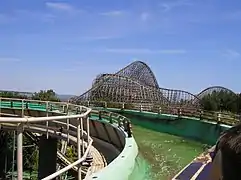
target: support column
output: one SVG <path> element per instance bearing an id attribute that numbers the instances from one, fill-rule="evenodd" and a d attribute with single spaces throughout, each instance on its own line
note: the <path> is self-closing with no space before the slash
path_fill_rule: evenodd
<path id="1" fill-rule="evenodd" d="M 22 125 L 20 125 L 19 127 L 18 125 L 17 134 L 17 178 L 18 180 L 22 180 L 23 178 L 23 152 L 22 148 L 24 147 L 22 147 L 23 141 L 23 136 L 22 131 L 23 133 Z"/>
<path id="2" fill-rule="evenodd" d="M 39 146 L 39 153 L 38 172 L 38 178 L 39 180 L 43 178 L 56 172 L 57 156 L 57 139 L 55 138 L 50 137 L 47 139 L 48 138 L 44 135 L 42 135 L 40 139 Z"/>
<path id="3" fill-rule="evenodd" d="M 77 143 L 78 159 L 82 158 L 81 157 L 81 137 L 80 133 L 82 132 L 83 128 L 83 122 L 81 117 L 81 121 L 78 117 L 77 135 Z M 81 167 L 80 163 L 78 166 L 78 180 L 82 180 Z M 83 148 L 83 143 L 82 146 Z"/>

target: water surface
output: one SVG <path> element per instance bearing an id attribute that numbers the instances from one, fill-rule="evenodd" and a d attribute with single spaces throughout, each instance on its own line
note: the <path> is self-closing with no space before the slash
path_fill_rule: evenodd
<path id="1" fill-rule="evenodd" d="M 170 179 L 183 168 L 192 160 L 197 156 L 203 152 L 204 148 L 203 144 L 190 140 L 164 133 L 158 132 L 152 130 L 146 129 L 136 125 L 133 125 L 133 130 L 134 136 L 139 147 L 140 154 L 136 161 L 136 166 L 131 176 L 130 180 L 165 180 Z"/>

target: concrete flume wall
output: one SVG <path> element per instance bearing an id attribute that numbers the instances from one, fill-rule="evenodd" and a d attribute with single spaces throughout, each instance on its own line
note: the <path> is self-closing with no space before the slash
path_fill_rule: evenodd
<path id="1" fill-rule="evenodd" d="M 217 123 L 190 117 L 180 117 L 172 115 L 168 115 L 160 114 L 149 112 L 143 112 L 131 110 L 123 110 L 111 108 L 107 109 L 109 110 L 118 113 L 119 113 L 131 119 L 132 123 L 143 127 L 146 128 L 161 132 L 167 133 L 199 141 L 210 145 L 215 144 L 215 143 L 221 132 L 231 127 L 231 126 L 217 124 Z"/>

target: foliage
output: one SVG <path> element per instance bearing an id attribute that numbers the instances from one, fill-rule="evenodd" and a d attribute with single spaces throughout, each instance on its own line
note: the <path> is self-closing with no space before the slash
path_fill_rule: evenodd
<path id="1" fill-rule="evenodd" d="M 58 97 L 57 97 L 55 92 L 51 89 L 49 90 L 40 90 L 40 92 L 36 92 L 32 95 L 32 99 L 36 100 L 49 101 L 55 101 L 59 102 L 60 101 Z"/>
<path id="2" fill-rule="evenodd" d="M 25 136 L 23 136 L 23 146 L 26 148 L 23 148 L 23 155 L 24 169 L 27 170 L 31 171 L 32 170 L 37 170 L 38 158 L 38 151 L 37 151 L 38 149 L 30 139 Z"/>
<path id="3" fill-rule="evenodd" d="M 107 108 L 122 108 L 122 103 L 118 103 L 108 102 L 107 104 Z"/>
<path id="4" fill-rule="evenodd" d="M 66 152 L 66 156 L 71 162 L 75 162 L 76 161 L 78 156 L 77 155 L 77 151 L 76 147 L 71 145 L 72 146 L 68 146 Z"/>
<path id="5" fill-rule="evenodd" d="M 38 92 L 33 93 L 33 94 L 30 98 L 30 99 L 46 101 L 55 101 L 59 102 L 60 101 L 55 92 L 51 89 L 47 90 L 41 90 Z M 0 97 L 11 98 L 28 99 L 29 97 L 23 94 L 16 92 L 2 91 L 4 92 L 0 92 Z"/>
<path id="6" fill-rule="evenodd" d="M 17 92 L 13 92 L 3 91 L 5 92 L 0 92 L 0 97 L 11 98 L 28 99 L 26 98 L 29 98 L 25 95 L 21 94 Z"/>
<path id="7" fill-rule="evenodd" d="M 241 94 L 235 94 L 227 91 L 221 90 L 223 91 L 214 91 L 211 93 L 206 95 L 201 99 L 201 103 L 204 109 L 204 110 L 213 111 L 225 111 L 235 113 L 240 113 L 241 111 Z"/>
<path id="8" fill-rule="evenodd" d="M 125 104 L 124 108 L 125 106 L 125 109 L 134 109 L 136 107 L 132 104 L 128 103 L 129 104 Z"/>

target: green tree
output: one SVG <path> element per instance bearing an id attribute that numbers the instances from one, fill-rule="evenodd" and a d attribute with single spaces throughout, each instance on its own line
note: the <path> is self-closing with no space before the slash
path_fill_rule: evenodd
<path id="1" fill-rule="evenodd" d="M 57 97 L 55 92 L 51 89 L 49 90 L 40 90 L 40 92 L 36 92 L 32 95 L 32 99 L 36 100 L 49 101 L 55 101 L 59 102 L 60 101 L 58 97 Z"/>
<path id="2" fill-rule="evenodd" d="M 237 112 L 240 113 L 241 113 L 241 93 L 240 93 L 237 95 L 238 97 L 236 101 L 237 105 Z"/>
<path id="3" fill-rule="evenodd" d="M 240 94 L 236 94 L 226 91 L 214 91 L 210 94 L 208 94 L 204 96 L 201 100 L 201 103 L 204 109 L 204 110 L 215 111 L 225 111 L 235 113 L 240 112 L 241 104 L 241 96 Z"/>
<path id="4" fill-rule="evenodd" d="M 25 95 L 19 94 L 21 93 L 16 92 L 2 91 L 4 92 L 0 92 L 0 97 L 11 98 L 28 99 L 26 98 L 29 98 Z"/>

